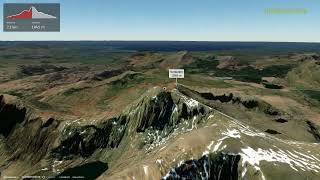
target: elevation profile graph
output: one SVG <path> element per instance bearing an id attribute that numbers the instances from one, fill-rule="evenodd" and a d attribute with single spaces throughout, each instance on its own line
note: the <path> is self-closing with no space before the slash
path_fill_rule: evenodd
<path id="1" fill-rule="evenodd" d="M 36 8 L 32 6 L 33 7 L 31 7 L 27 10 L 23 10 L 21 13 L 9 16 L 8 15 L 7 19 L 15 20 L 13 19 L 56 19 L 56 17 L 48 14 L 42 13 L 44 12 L 39 12 Z"/>
<path id="2" fill-rule="evenodd" d="M 20 32 L 55 32 L 60 31 L 60 4 L 54 3 L 42 3 L 38 4 L 22 3 L 4 3 L 4 27 L 4 31 L 9 32 Z"/>

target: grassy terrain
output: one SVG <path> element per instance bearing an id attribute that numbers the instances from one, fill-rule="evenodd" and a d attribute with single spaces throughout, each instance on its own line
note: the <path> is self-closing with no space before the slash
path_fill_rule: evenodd
<path id="1" fill-rule="evenodd" d="M 216 60 L 212 59 L 198 59 L 193 63 L 184 67 L 188 70 L 188 72 L 195 74 L 213 74 L 214 76 L 223 77 L 232 77 L 237 80 L 242 81 L 259 83 L 262 81 L 262 77 L 270 76 L 274 77 L 278 77 L 282 78 L 286 76 L 287 74 L 294 66 L 290 64 L 284 65 L 275 65 L 269 66 L 263 69 L 262 70 L 251 67 L 250 66 L 238 69 L 220 69 L 216 66 L 220 63 Z M 245 65 L 249 62 L 246 62 L 246 63 L 242 65 Z"/>
<path id="2" fill-rule="evenodd" d="M 307 96 L 320 102 L 320 91 L 308 90 L 303 90 L 302 92 L 306 94 Z"/>
<path id="3" fill-rule="evenodd" d="M 9 46 L 1 49 L 0 60 L 0 94 L 8 94 L 17 98 L 33 109 L 41 118 L 38 123 L 41 129 L 45 121 L 51 117 L 60 122 L 56 124 L 54 146 L 59 145 L 61 139 L 75 135 L 74 139 L 70 139 L 71 150 L 94 143 L 104 142 L 106 132 L 114 132 L 115 136 L 103 147 L 88 146 L 96 151 L 88 158 L 63 159 L 62 165 L 67 168 L 100 160 L 107 163 L 110 167 L 104 175 L 123 173 L 143 180 L 145 169 L 150 173 L 159 173 L 154 177 L 162 176 L 181 160 L 199 157 L 204 151 L 214 147 L 221 141 L 220 148 L 225 148 L 233 154 L 248 146 L 258 149 L 291 150 L 298 150 L 299 146 L 315 152 L 320 113 L 320 79 L 318 60 L 312 59 L 317 50 L 308 55 L 309 50 L 297 49 L 260 48 L 205 51 L 141 51 L 95 45 L 76 44 L 68 44 L 64 46 L 56 45 Z M 191 94 L 182 94 L 182 88 L 176 90 L 175 79 L 168 79 L 168 68 L 185 68 L 185 78 L 177 80 L 179 84 L 190 89 Z M 161 114 L 183 117 L 169 123 L 177 122 L 179 124 L 170 124 L 166 130 L 155 130 L 157 123 L 150 124 L 149 120 L 153 119 L 157 122 L 163 122 L 155 118 Z M 93 139 L 89 143 L 76 142 L 81 135 L 85 140 L 87 135 L 98 129 L 92 127 L 103 122 L 99 128 L 106 127 L 104 131 L 97 133 L 101 139 Z M 114 139 L 124 130 L 127 137 L 117 148 Z M 39 173 L 43 167 L 52 167 L 52 163 L 43 158 L 36 169 Z M 68 125 L 79 128 L 79 134 L 69 134 L 64 128 Z M 149 130 L 138 132 L 135 128 L 139 125 L 151 125 Z M 286 167 L 279 163 L 276 169 L 288 176 Z M 128 121 L 108 121 L 119 116 L 130 117 Z M 172 135 L 163 141 L 159 135 L 162 131 Z M 272 163 L 262 161 L 261 167 L 268 169 Z M 148 145 L 155 145 L 155 150 L 144 151 Z M 256 168 L 246 171 L 258 177 Z M 282 176 L 265 173 L 266 177 L 277 178 Z M 44 128 L 33 132 L 45 133 L 50 128 Z M 158 98 L 159 92 L 167 94 L 165 99 Z M 233 77 L 233 80 L 224 80 L 216 77 Z M 171 97 L 176 105 L 165 109 L 171 102 Z M 222 115 L 213 109 L 218 110 L 236 119 Z M 81 129 L 86 125 L 90 125 L 86 132 Z M 14 164 L 7 163 L 9 168 L 15 169 Z M 317 125 L 307 125 L 308 120 Z M 39 141 L 48 138 L 40 136 Z M 290 143 L 297 141 L 302 142 L 301 144 Z M 0 155 L 3 148 L 0 142 Z M 21 128 L 28 127 L 26 122 Z M 272 148 L 269 144 L 278 146 Z M 110 131 L 109 126 L 115 127 Z M 172 111 L 177 114 L 168 114 Z M 164 163 L 160 166 L 159 161 Z"/>
<path id="4" fill-rule="evenodd" d="M 0 75 L 4 81 L 17 80 L 21 79 L 24 85 L 16 89 L 10 83 L 3 85 L 2 92 L 28 99 L 40 99 L 32 97 L 43 93 L 41 101 L 53 107 L 62 105 L 65 110 L 71 111 L 72 107 L 78 104 L 85 107 L 85 101 L 90 101 L 89 105 L 93 108 L 97 105 L 101 106 L 104 102 L 108 104 L 121 94 L 137 87 L 137 93 L 154 86 L 170 86 L 175 83 L 175 79 L 169 79 L 167 68 L 185 67 L 185 78 L 180 80 L 179 83 L 195 87 L 228 89 L 227 88 L 237 89 L 247 94 L 287 96 L 301 102 L 305 101 L 292 91 L 284 93 L 279 90 L 267 90 L 262 85 L 255 89 L 245 82 L 260 84 L 263 77 L 274 77 L 280 80 L 277 84 L 286 88 L 287 86 L 295 88 L 306 89 L 320 87 L 318 80 L 318 67 L 313 63 L 300 61 L 298 57 L 304 57 L 297 51 L 290 50 L 258 49 L 224 50 L 212 51 L 147 52 L 139 52 L 132 50 L 117 49 L 104 46 L 90 46 L 69 44 L 64 47 L 54 45 L 50 47 L 42 45 L 26 46 L 21 46 L 19 52 L 9 47 L 3 50 L 0 56 L 2 73 Z M 21 74 L 20 66 L 25 65 L 30 66 L 45 65 L 49 64 L 67 69 L 54 75 L 48 74 L 28 76 Z M 113 80 L 104 80 L 100 83 L 90 80 L 93 75 L 101 72 L 124 67 L 130 67 L 122 72 L 131 71 L 139 74 L 131 77 L 121 75 Z M 231 56 L 240 61 L 235 68 L 218 68 L 220 56 Z M 243 84 L 236 84 L 226 81 L 213 79 L 216 77 L 227 77 L 243 82 Z M 38 107 L 40 102 L 32 100 Z M 24 86 L 28 86 L 28 89 L 20 89 Z"/>
<path id="5" fill-rule="evenodd" d="M 320 85 L 320 65 L 319 65 L 312 61 L 308 61 L 300 64 L 297 68 L 293 69 L 289 74 L 288 72 L 287 78 L 290 85 L 299 89 L 307 89 L 305 90 L 312 89 L 319 89 Z"/>

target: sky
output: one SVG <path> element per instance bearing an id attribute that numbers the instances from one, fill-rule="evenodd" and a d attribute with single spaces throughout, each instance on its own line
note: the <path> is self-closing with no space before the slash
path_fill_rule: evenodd
<path id="1" fill-rule="evenodd" d="M 19 32 L 3 32 L 3 23 L 0 23 L 0 40 L 156 40 L 195 41 L 270 41 L 293 42 L 320 42 L 320 0 L 1 0 L 0 14 L 3 15 L 3 7 L 2 3 L 35 3 L 39 2 L 44 3 L 61 3 L 61 32 L 29 32 L 25 33 Z M 298 8 L 307 10 L 307 14 L 265 14 L 265 8 L 271 8 L 294 9 Z"/>

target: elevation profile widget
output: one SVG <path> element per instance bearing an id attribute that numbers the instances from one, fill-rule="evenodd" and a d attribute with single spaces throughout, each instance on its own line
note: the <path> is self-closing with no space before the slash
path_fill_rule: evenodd
<path id="1" fill-rule="evenodd" d="M 3 9 L 4 17 L 3 15 L 4 21 L 4 31 L 9 32 L 56 32 L 60 31 L 60 4 L 54 3 L 28 4 L 30 3 L 5 3 Z"/>

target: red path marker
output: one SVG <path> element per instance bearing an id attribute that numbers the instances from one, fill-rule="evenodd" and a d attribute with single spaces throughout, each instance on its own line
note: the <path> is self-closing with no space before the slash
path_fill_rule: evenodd
<path id="1" fill-rule="evenodd" d="M 15 15 L 9 16 L 6 18 L 11 19 L 32 19 L 32 8 L 32 7 L 28 9 L 30 10 L 24 10 L 20 13 Z"/>

